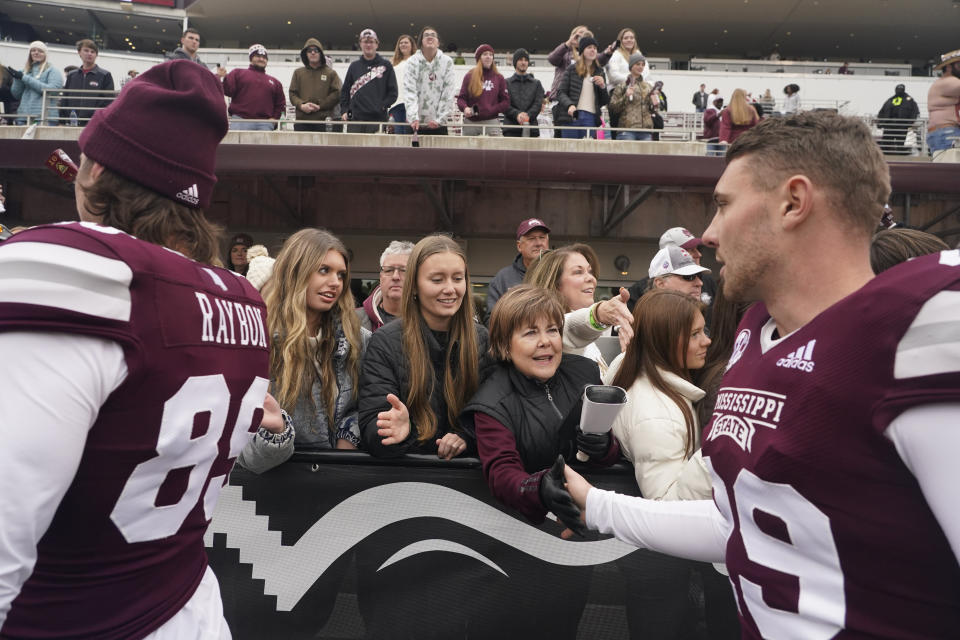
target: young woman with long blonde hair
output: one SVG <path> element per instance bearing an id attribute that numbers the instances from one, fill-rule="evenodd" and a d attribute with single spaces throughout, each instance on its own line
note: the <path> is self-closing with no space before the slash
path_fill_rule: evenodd
<path id="1" fill-rule="evenodd" d="M 27 116 L 32 116 L 36 122 L 43 111 L 43 95 L 45 90 L 61 89 L 65 81 L 59 70 L 47 61 L 47 45 L 41 41 L 30 42 L 28 56 L 23 70 L 6 69 L 14 79 L 10 89 L 14 98 L 20 101 L 17 113 L 16 125 L 27 124 Z M 48 124 L 53 125 L 61 124 L 58 121 L 59 111 L 54 105 L 47 109 Z"/>
<path id="2" fill-rule="evenodd" d="M 270 279 L 263 288 L 271 350 L 271 393 L 287 415 L 285 429 L 278 433 L 262 427 L 237 461 L 250 470 L 262 472 L 283 462 L 297 449 L 356 449 L 361 442 L 357 416 L 358 384 L 362 354 L 370 333 L 360 325 L 350 287 L 348 252 L 342 242 L 327 231 L 310 228 L 298 231 L 287 240 L 277 257 Z"/>
<path id="3" fill-rule="evenodd" d="M 616 41 L 607 47 L 599 59 L 602 64 L 606 59 L 605 69 L 608 83 L 608 91 L 612 92 L 615 87 L 626 82 L 630 74 L 629 61 L 631 56 L 635 53 L 642 53 L 638 45 L 635 31 L 630 28 L 624 28 L 619 31 Z"/>
<path id="4" fill-rule="evenodd" d="M 759 117 L 755 109 L 747 100 L 745 91 L 739 88 L 734 90 L 727 109 L 722 112 L 720 119 L 720 131 L 719 138 L 721 142 L 732 143 L 744 132 L 756 125 L 759 121 Z"/>
<path id="5" fill-rule="evenodd" d="M 394 122 L 401 123 L 406 122 L 406 111 L 404 103 L 405 98 L 404 85 L 404 74 L 410 59 L 417 50 L 415 38 L 408 34 L 403 34 L 398 39 L 395 46 L 394 54 L 391 60 L 397 80 L 398 96 L 396 101 L 389 110 L 389 116 Z M 393 132 L 399 134 L 405 134 L 410 132 L 408 127 L 395 126 Z"/>
<path id="6" fill-rule="evenodd" d="M 475 322 L 469 274 L 464 251 L 451 237 L 431 234 L 416 244 L 408 260 L 400 318 L 381 327 L 372 337 L 363 362 L 359 403 L 361 432 L 367 450 L 377 457 L 395 457 L 410 453 L 431 453 L 448 460 L 475 447 L 464 438 L 458 423 L 459 412 L 478 388 L 481 368 L 489 365 L 487 329 Z"/>
<path id="7" fill-rule="evenodd" d="M 500 74 L 495 62 L 493 48 L 487 44 L 482 44 L 475 51 L 476 66 L 464 76 L 457 100 L 458 108 L 462 111 L 466 121 L 463 127 L 463 135 L 480 135 L 501 136 L 502 132 L 498 125 L 498 115 L 507 111 L 511 106 L 505 78 Z M 487 125 L 485 131 L 482 125 Z"/>

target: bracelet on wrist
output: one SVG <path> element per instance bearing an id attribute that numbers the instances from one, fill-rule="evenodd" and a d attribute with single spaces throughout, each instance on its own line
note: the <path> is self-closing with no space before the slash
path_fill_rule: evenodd
<path id="1" fill-rule="evenodd" d="M 596 312 L 601 304 L 599 302 L 590 307 L 589 316 L 589 323 L 595 330 L 602 331 L 606 329 L 610 326 L 601 322 L 597 317 Z"/>

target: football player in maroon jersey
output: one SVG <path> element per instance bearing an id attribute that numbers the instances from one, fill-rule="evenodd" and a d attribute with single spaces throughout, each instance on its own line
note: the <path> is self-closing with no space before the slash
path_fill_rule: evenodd
<path id="1" fill-rule="evenodd" d="M 23 638 L 228 638 L 217 581 L 207 565 L 203 535 L 236 456 L 260 424 L 268 385 L 268 353 L 264 306 L 256 290 L 241 276 L 211 265 L 217 253 L 217 231 L 201 211 L 212 199 L 216 147 L 227 130 L 222 89 L 210 71 L 185 60 L 159 64 L 127 84 L 118 99 L 93 117 L 79 139 L 83 154 L 76 184 L 77 206 L 81 221 L 34 227 L 0 244 L 0 386 L 5 392 L 0 424 L 0 637 Z"/>
<path id="2" fill-rule="evenodd" d="M 568 488 L 591 526 L 647 548 L 701 560 L 726 562 L 738 601 L 744 638 L 954 638 L 960 628 L 960 516 L 954 490 L 960 478 L 954 456 L 960 440 L 960 250 L 944 251 L 905 262 L 874 278 L 869 261 L 869 244 L 890 192 L 889 170 L 867 127 L 857 119 L 810 112 L 765 120 L 730 146 L 725 170 L 714 192 L 718 211 L 703 237 L 723 264 L 724 293 L 739 301 L 759 301 L 744 315 L 710 423 L 703 431 L 703 456 L 712 473 L 713 501 L 661 503 L 596 490 L 567 468 Z"/>

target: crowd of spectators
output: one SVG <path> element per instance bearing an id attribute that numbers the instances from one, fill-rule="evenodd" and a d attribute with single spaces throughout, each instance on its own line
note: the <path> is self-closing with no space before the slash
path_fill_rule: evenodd
<path id="1" fill-rule="evenodd" d="M 305 229 L 291 235 L 255 282 L 265 298 L 271 343 L 271 388 L 284 422 L 263 426 L 238 458 L 241 465 L 259 474 L 284 462 L 296 451 L 360 448 L 377 457 L 397 458 L 413 453 L 440 457 L 478 456 L 493 496 L 536 523 L 544 520 L 555 481 L 550 468 L 558 453 L 569 458 L 579 449 L 597 464 L 610 464 L 623 457 L 633 465 L 641 494 L 660 500 L 708 500 L 711 490 L 707 470 L 700 456 L 700 428 L 708 418 L 739 320 L 747 306 L 727 303 L 708 269 L 700 264 L 702 239 L 683 227 L 668 228 L 630 307 L 626 288 L 609 300 L 598 300 L 598 259 L 589 244 L 577 243 L 551 249 L 548 223 L 535 218 L 522 221 L 517 230 L 517 258 L 498 274 L 488 296 L 486 323 L 474 305 L 467 255 L 456 241 L 445 235 L 429 235 L 418 242 L 392 241 L 382 251 L 378 286 L 361 302 L 350 292 L 350 253 L 336 237 L 323 230 Z M 722 567 L 645 552 L 643 577 L 634 576 L 632 588 L 647 594 L 644 604 L 649 633 L 681 633 L 689 622 L 688 599 L 691 571 L 709 601 L 706 623 L 713 638 L 739 637 L 736 608 Z M 604 382 L 626 388 L 630 401 L 607 435 L 584 434 L 579 427 L 579 395 L 585 385 Z M 879 231 L 874 241 L 874 267 L 878 272 L 909 258 L 946 248 L 942 241 L 922 232 L 901 228 Z M 239 232 L 229 241 L 228 266 L 254 280 L 253 258 L 248 267 L 242 253 L 255 250 L 251 236 Z M 615 357 L 604 357 L 597 345 L 606 336 L 619 341 Z"/>
<path id="2" fill-rule="evenodd" d="M 462 134 L 517 137 L 610 138 L 621 140 L 658 141 L 666 124 L 667 98 L 662 81 L 648 82 L 650 72 L 633 28 L 622 28 L 614 41 L 603 49 L 587 25 L 579 25 L 547 57 L 555 72 L 549 91 L 529 72 L 530 54 L 519 48 L 512 55 L 514 72 L 508 79 L 496 66 L 493 47 L 482 43 L 473 54 L 476 65 L 463 79 L 458 93 L 454 84 L 454 65 L 465 63 L 458 52 L 456 61 L 444 52 L 438 30 L 425 26 L 416 37 L 405 33 L 398 38 L 390 61 L 378 54 L 380 41 L 374 29 L 362 29 L 356 46 L 362 54 L 351 63 L 343 82 L 328 60 L 319 39 L 309 37 L 300 52 L 303 67 L 295 70 L 286 96 L 279 80 L 265 73 L 268 57 L 265 46 L 255 43 L 249 47 L 250 67 L 228 72 L 218 64 L 216 70 L 223 84 L 233 129 L 274 130 L 286 112 L 287 100 L 295 112 L 294 130 L 446 135 L 457 111 L 462 115 Z M 0 66 L 0 97 L 7 113 L 16 112 L 16 124 L 40 117 L 44 92 L 62 88 L 68 92 L 46 108 L 47 124 L 84 125 L 94 110 L 107 105 L 115 87 L 111 73 L 95 64 L 99 49 L 94 41 L 85 38 L 76 43 L 82 66 L 66 68 L 66 79 L 46 62 L 47 45 L 36 40 L 22 70 Z M 802 109 L 799 84 L 784 85 L 780 112 L 770 88 L 755 95 L 738 88 L 727 98 L 701 84 L 691 102 L 704 121 L 700 138 L 707 143 L 707 155 L 717 155 L 740 134 L 768 115 L 789 115 Z M 940 113 L 957 104 L 956 90 L 946 81 L 931 89 L 931 151 L 950 149 L 955 141 L 956 117 L 942 123 Z M 902 144 L 917 116 L 905 111 L 917 104 L 911 100 L 904 106 L 885 105 L 879 115 L 885 152 L 910 153 Z M 198 55 L 201 34 L 193 27 L 185 29 L 178 47 L 167 57 L 203 63 Z M 957 78 L 954 61 L 938 65 L 946 78 Z M 355 121 L 357 125 L 333 128 L 332 120 Z M 132 70 L 124 83 L 137 75 Z"/>

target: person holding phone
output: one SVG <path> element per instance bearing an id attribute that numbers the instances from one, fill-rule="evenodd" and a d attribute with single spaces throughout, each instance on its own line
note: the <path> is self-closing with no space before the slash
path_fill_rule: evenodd
<path id="1" fill-rule="evenodd" d="M 616 86 L 612 92 L 609 108 L 612 118 L 614 114 L 618 119 L 617 126 L 625 128 L 653 129 L 653 106 L 651 98 L 652 87 L 643 80 L 643 74 L 646 64 L 646 58 L 640 53 L 635 53 L 630 56 L 630 74 L 625 82 Z M 615 139 L 622 140 L 652 140 L 652 132 L 618 131 Z"/>

